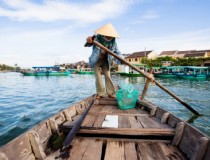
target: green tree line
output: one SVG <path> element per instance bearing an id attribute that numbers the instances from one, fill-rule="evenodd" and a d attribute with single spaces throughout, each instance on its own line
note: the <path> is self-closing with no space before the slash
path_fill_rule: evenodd
<path id="1" fill-rule="evenodd" d="M 4 64 L 0 64 L 0 71 L 4 71 L 8 70 L 11 71 L 11 70 L 15 70 L 15 67 L 9 66 Z"/>
<path id="2" fill-rule="evenodd" d="M 184 58 L 180 58 L 174 59 L 171 57 L 158 57 L 157 59 L 153 60 L 145 58 L 142 58 L 141 63 L 143 63 L 150 67 L 156 67 L 154 66 L 158 67 L 162 66 L 162 61 L 170 61 L 172 62 L 172 66 L 202 66 L 205 60 L 210 60 L 210 57 L 206 58 L 187 58 L 189 59 Z"/>

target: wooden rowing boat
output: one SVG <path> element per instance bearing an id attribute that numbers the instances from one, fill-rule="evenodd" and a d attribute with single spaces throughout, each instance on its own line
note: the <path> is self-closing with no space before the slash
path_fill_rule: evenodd
<path id="1" fill-rule="evenodd" d="M 99 160 L 103 159 L 108 160 L 116 160 L 120 159 L 131 160 L 169 160 L 176 159 L 183 160 L 187 159 L 196 160 L 209 160 L 210 154 L 210 148 L 209 137 L 187 123 L 157 106 L 145 100 L 138 100 L 135 108 L 126 110 L 121 110 L 118 108 L 116 100 L 106 97 L 106 98 L 95 100 L 93 105 L 87 114 L 77 134 L 74 138 L 68 150 L 68 155 L 66 159 L 73 160 L 78 160 L 82 159 L 91 160 Z M 77 103 L 47 119 L 0 148 L 0 160 L 29 160 L 42 159 L 47 160 L 62 159 L 60 157 L 61 153 L 59 149 L 59 139 L 62 141 L 67 134 L 69 132 L 93 99 L 93 95 Z"/>

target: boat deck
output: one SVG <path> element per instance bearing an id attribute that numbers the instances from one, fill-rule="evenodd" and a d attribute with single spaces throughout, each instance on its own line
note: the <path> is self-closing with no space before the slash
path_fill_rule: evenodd
<path id="1" fill-rule="evenodd" d="M 170 160 L 174 159 L 178 160 L 182 160 L 186 159 L 182 153 L 175 147 L 171 146 L 168 142 L 154 141 L 144 141 L 142 140 L 136 141 L 128 140 L 112 139 L 90 138 L 78 137 L 73 141 L 72 146 L 73 146 L 70 150 L 69 154 L 70 156 L 69 160 L 99 160 L 103 159 L 108 160 L 159 160 Z"/>
<path id="2" fill-rule="evenodd" d="M 138 108 L 123 110 L 119 110 L 114 99 L 105 98 L 98 101 L 98 104 L 93 105 L 84 120 L 81 127 L 76 137 L 72 143 L 72 147 L 69 152 L 70 157 L 69 160 L 77 160 L 81 159 L 99 160 L 103 159 L 108 160 L 137 160 L 141 159 L 146 160 L 146 159 L 151 160 L 178 159 L 182 160 L 187 158 L 175 147 L 170 145 L 172 139 L 175 133 L 174 129 L 166 124 L 162 124 L 158 118 L 149 115 L 149 113 Z M 73 126 L 75 122 L 79 119 L 80 115 L 76 115 L 71 121 L 66 122 L 62 124 L 61 130 L 68 133 Z M 102 103 L 109 103 L 108 105 Z"/>

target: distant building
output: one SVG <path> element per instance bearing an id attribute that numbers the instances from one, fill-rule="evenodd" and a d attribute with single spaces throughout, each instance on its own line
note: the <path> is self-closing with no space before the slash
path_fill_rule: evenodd
<path id="1" fill-rule="evenodd" d="M 159 56 L 160 57 L 170 57 L 175 58 L 175 54 L 179 51 L 175 50 L 172 50 L 174 51 L 162 51 Z"/>
<path id="2" fill-rule="evenodd" d="M 122 54 L 124 57 L 125 58 L 131 55 L 132 54 Z"/>
<path id="3" fill-rule="evenodd" d="M 155 51 L 151 50 L 152 51 L 145 51 L 135 52 L 125 58 L 126 61 L 132 64 L 141 64 L 141 62 L 142 58 L 155 59 L 157 58 L 157 53 Z"/>
<path id="4" fill-rule="evenodd" d="M 160 55 L 158 56 L 161 57 L 167 57 L 165 56 L 171 57 L 175 59 L 180 58 L 203 58 L 210 57 L 210 50 L 191 50 L 181 51 L 175 50 L 173 51 L 162 51 Z"/>
<path id="5" fill-rule="evenodd" d="M 203 51 L 194 51 L 190 53 L 184 55 L 184 58 L 203 58 L 207 57 L 207 53 Z"/>
<path id="6" fill-rule="evenodd" d="M 210 57 L 210 50 L 198 50 L 201 52 L 205 52 L 205 58 L 208 57 Z M 202 65 L 205 66 L 210 66 L 210 60 L 206 59 L 208 60 L 204 60 Z"/>
<path id="7" fill-rule="evenodd" d="M 194 51 L 197 51 L 195 50 L 188 50 L 186 51 L 178 51 L 174 56 L 175 59 L 180 58 L 184 58 L 186 54 L 190 54 Z"/>

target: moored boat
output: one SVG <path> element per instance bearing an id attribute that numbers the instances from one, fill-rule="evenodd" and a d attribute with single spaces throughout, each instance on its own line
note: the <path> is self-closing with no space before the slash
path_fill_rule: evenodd
<path id="1" fill-rule="evenodd" d="M 164 78 L 177 78 L 177 73 L 183 73 L 184 69 L 184 67 L 182 66 L 162 66 L 164 67 L 160 67 L 158 72 L 155 72 L 153 73 L 155 77 Z"/>
<path id="2" fill-rule="evenodd" d="M 94 74 L 94 71 L 90 68 L 85 68 L 83 69 L 77 70 L 76 73 L 79 74 Z"/>
<path id="3" fill-rule="evenodd" d="M 31 67 L 35 70 L 28 70 L 19 72 L 25 76 L 67 76 L 71 73 L 67 71 L 66 70 L 64 67 L 56 66 L 38 66 L 34 67 Z"/>
<path id="4" fill-rule="evenodd" d="M 76 74 L 77 70 L 78 69 L 68 69 L 68 72 L 71 74 Z"/>
<path id="5" fill-rule="evenodd" d="M 209 72 L 209 68 L 207 67 L 203 67 L 191 66 L 188 66 L 184 67 L 184 72 L 182 73 L 178 73 L 175 75 L 179 78 L 184 79 L 205 79 L 209 78 L 210 74 Z"/>

